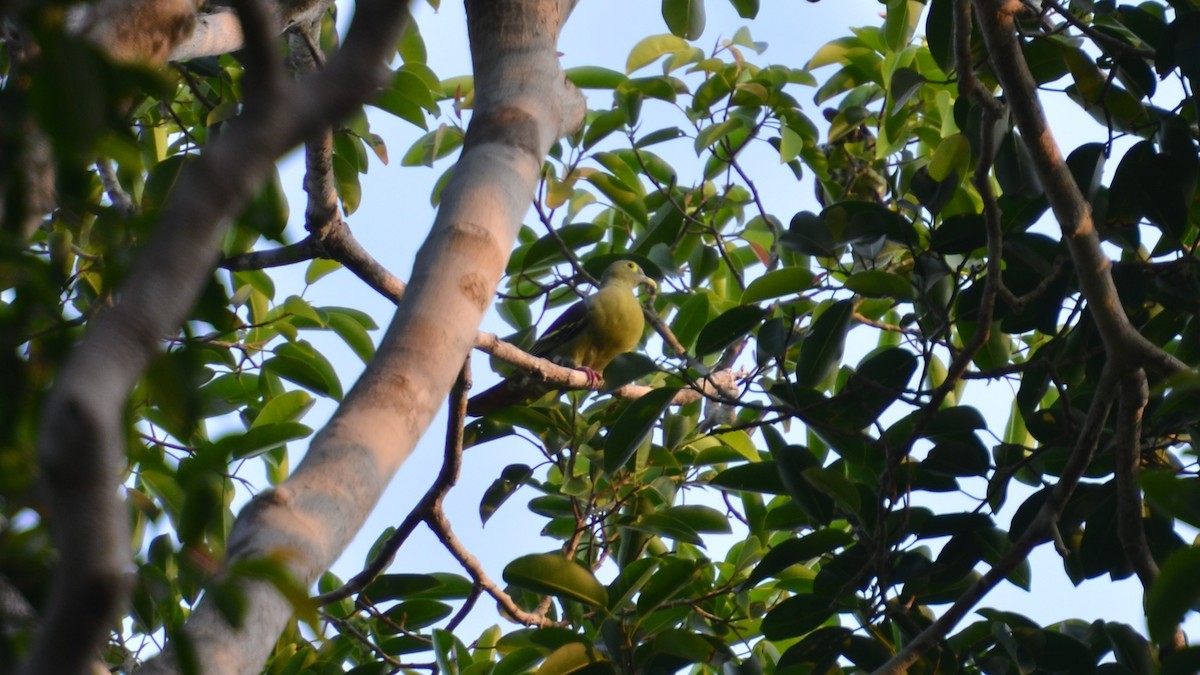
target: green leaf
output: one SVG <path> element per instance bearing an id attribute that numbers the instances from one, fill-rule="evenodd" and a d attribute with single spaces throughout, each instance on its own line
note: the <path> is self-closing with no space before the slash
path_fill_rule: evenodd
<path id="1" fill-rule="evenodd" d="M 608 591 L 610 599 L 609 610 L 614 611 L 623 607 L 642 589 L 657 569 L 661 562 L 658 558 L 648 557 L 635 560 L 627 565 L 609 587 Z"/>
<path id="2" fill-rule="evenodd" d="M 362 324 L 345 314 L 337 312 L 332 312 L 327 315 L 327 324 L 352 350 L 362 360 L 364 364 L 369 363 L 375 352 L 375 346 L 366 328 Z"/>
<path id="3" fill-rule="evenodd" d="M 463 144 L 464 134 L 460 129 L 443 124 L 436 129 L 425 134 L 412 145 L 402 158 L 401 162 L 402 166 L 433 166 L 434 161 L 447 156 L 459 148 Z"/>
<path id="4" fill-rule="evenodd" d="M 560 554 L 548 553 L 526 555 L 512 561 L 505 568 L 502 575 L 506 582 L 536 592 L 549 594 L 557 597 L 575 600 L 598 607 L 606 607 L 608 598 L 607 591 L 590 571 L 575 561 L 567 559 Z"/>
<path id="5" fill-rule="evenodd" d="M 853 310 L 853 302 L 849 300 L 841 300 L 828 307 L 813 324 L 811 332 L 803 341 L 796 367 L 796 382 L 800 387 L 815 388 L 839 365 L 844 352 L 845 340 L 851 326 Z"/>
<path id="6" fill-rule="evenodd" d="M 808 476 L 808 471 L 820 469 L 817 458 L 805 447 L 793 445 L 776 448 L 772 453 L 781 483 L 798 506 L 814 523 L 827 524 L 833 519 L 833 500 L 823 493 Z"/>
<path id="7" fill-rule="evenodd" d="M 986 246 L 987 241 L 985 220 L 981 214 L 960 214 L 945 219 L 933 232 L 931 236 L 931 246 L 940 253 L 962 255 L 970 253 L 975 250 Z"/>
<path id="8" fill-rule="evenodd" d="M 727 137 L 734 132 L 745 129 L 745 121 L 740 117 L 731 117 L 721 122 L 707 126 L 698 133 L 694 143 L 694 148 L 698 156 L 706 149 L 710 148 L 719 141 Z"/>
<path id="9" fill-rule="evenodd" d="M 264 362 L 263 369 L 271 371 L 286 379 L 318 393 L 328 396 L 336 400 L 341 400 L 343 392 L 337 373 L 329 361 L 306 342 L 300 341 L 281 345 L 275 349 L 275 356 Z"/>
<path id="10" fill-rule="evenodd" d="M 629 53 L 626 64 L 626 74 L 629 74 L 655 61 L 659 58 L 666 55 L 689 51 L 693 48 L 685 40 L 670 34 L 661 34 L 647 37 L 638 42 Z"/>
<path id="11" fill-rule="evenodd" d="M 818 595 L 798 595 L 787 599 L 774 606 L 763 619 L 761 625 L 763 636 L 770 640 L 781 640 L 801 636 L 817 628 L 834 616 L 832 604 L 828 598 Z"/>
<path id="12" fill-rule="evenodd" d="M 491 671 L 491 675 L 520 675 L 529 671 L 544 658 L 544 653 L 536 648 L 527 646 L 518 648 L 504 655 L 495 665 Z"/>
<path id="13" fill-rule="evenodd" d="M 925 6 L 924 0 L 888 0 L 884 29 L 884 37 L 888 48 L 893 51 L 898 52 L 908 45 L 912 38 Z"/>
<path id="14" fill-rule="evenodd" d="M 709 484 L 720 489 L 772 494 L 786 494 L 787 490 L 780 478 L 775 461 L 763 461 L 754 463 L 740 465 L 724 470 L 709 480 Z"/>
<path id="15" fill-rule="evenodd" d="M 748 334 L 758 326 L 766 315 L 766 310 L 753 305 L 740 305 L 723 313 L 708 323 L 700 332 L 696 342 L 696 356 L 704 356 L 722 350 Z"/>
<path id="16" fill-rule="evenodd" d="M 313 432 L 312 428 L 296 422 L 280 422 L 256 425 L 244 434 L 237 434 L 220 439 L 214 445 L 223 456 L 228 456 L 234 459 L 243 459 L 252 457 L 295 440 L 306 438 Z"/>
<path id="17" fill-rule="evenodd" d="M 730 533 L 731 529 L 729 516 L 711 507 L 700 505 L 683 505 L 671 507 L 663 513 L 682 522 L 698 532 L 705 533 Z"/>
<path id="18" fill-rule="evenodd" d="M 704 0 L 662 0 L 662 15 L 672 34 L 690 40 L 697 40 L 703 32 L 705 25 L 705 15 Z"/>
<path id="19" fill-rule="evenodd" d="M 925 82 L 925 78 L 918 72 L 910 68 L 898 68 L 892 75 L 891 85 L 892 108 L 893 114 L 897 113 L 913 95 L 917 93 Z"/>
<path id="20" fill-rule="evenodd" d="M 1147 499 L 1156 509 L 1172 517 L 1183 521 L 1194 527 L 1200 526 L 1200 478 L 1187 478 L 1178 476 L 1169 471 L 1159 470 L 1155 471 L 1143 471 L 1140 476 L 1141 484 Z"/>
<path id="21" fill-rule="evenodd" d="M 649 513 L 638 516 L 635 521 L 625 526 L 626 528 L 672 539 L 684 543 L 703 548 L 706 544 L 697 531 L 682 521 L 669 515 L 661 513 Z"/>
<path id="22" fill-rule="evenodd" d="M 510 464 L 503 469 L 500 476 L 487 489 L 482 497 L 479 509 L 481 519 L 481 523 L 485 524 L 495 512 L 516 490 L 529 481 L 533 474 L 532 468 L 524 464 Z"/>
<path id="23" fill-rule="evenodd" d="M 635 147 L 642 148 L 679 138 L 685 135 L 683 131 L 677 127 L 671 127 L 660 129 L 643 136 L 636 141 Z"/>
<path id="24" fill-rule="evenodd" d="M 700 332 L 707 325 L 710 303 L 707 293 L 700 292 L 689 296 L 680 307 L 671 325 L 672 331 L 683 346 L 689 349 L 693 346 Z"/>
<path id="25" fill-rule="evenodd" d="M 869 270 L 854 274 L 847 278 L 844 284 L 846 288 L 864 296 L 879 298 L 893 298 L 899 300 L 911 300 L 915 294 L 911 283 L 905 278 L 893 273 L 882 270 Z"/>
<path id="26" fill-rule="evenodd" d="M 646 617 L 663 604 L 675 597 L 687 587 L 695 576 L 704 568 L 703 562 L 672 557 L 662 558 L 661 565 L 644 587 L 637 601 L 637 609 L 639 617 Z"/>
<path id="27" fill-rule="evenodd" d="M 815 276 L 810 270 L 798 267 L 786 267 L 781 269 L 770 271 L 751 282 L 742 295 L 741 302 L 746 305 L 769 299 L 807 292 L 811 289 Z"/>
<path id="28" fill-rule="evenodd" d="M 623 183 L 613 176 L 603 172 L 596 171 L 587 175 L 586 180 L 591 183 L 617 207 L 642 225 L 646 225 L 649 220 L 644 198 L 636 191 Z"/>
<path id="29" fill-rule="evenodd" d="M 570 642 L 551 653 L 537 670 L 535 675 L 568 675 L 586 669 L 590 670 L 589 666 L 606 661 L 603 655 L 591 645 L 580 642 Z"/>
<path id="30" fill-rule="evenodd" d="M 443 586 L 442 582 L 434 576 L 422 574 L 398 573 L 380 575 L 364 589 L 363 594 L 376 603 L 403 598 L 407 598 L 436 589 Z"/>
<path id="31" fill-rule="evenodd" d="M 971 154 L 969 141 L 963 133 L 956 133 L 941 140 L 931 157 L 928 167 L 930 177 L 936 181 L 945 181 L 955 170 L 959 176 L 966 176 Z"/>
<path id="32" fill-rule="evenodd" d="M 611 429 L 605 442 L 604 457 L 605 471 L 611 475 L 626 464 L 649 435 L 669 405 L 678 389 L 664 387 L 658 388 L 635 400 L 626 408 Z"/>
<path id="33" fill-rule="evenodd" d="M 805 563 L 823 554 L 848 545 L 853 542 L 853 537 L 845 531 L 825 528 L 813 532 L 800 538 L 786 540 L 772 548 L 761 560 L 744 583 L 748 589 L 794 565 Z"/>
<path id="34" fill-rule="evenodd" d="M 628 79 L 625 75 L 617 71 L 597 66 L 582 66 L 566 69 L 566 77 L 576 86 L 583 89 L 615 89 Z"/>
<path id="35" fill-rule="evenodd" d="M 300 420 L 313 405 L 315 401 L 308 393 L 298 390 L 293 390 L 274 397 L 265 404 L 253 422 L 250 428 L 282 422 L 292 422 Z"/>
<path id="36" fill-rule="evenodd" d="M 415 631 L 432 625 L 451 615 L 454 610 L 450 605 L 433 600 L 425 599 L 419 599 L 402 602 L 388 609 L 383 615 L 388 620 L 379 624 L 386 627 L 391 624 L 408 631 Z"/>
<path id="37" fill-rule="evenodd" d="M 741 18 L 752 19 L 756 17 L 759 10 L 759 0 L 730 0 L 731 4 L 735 9 Z"/>

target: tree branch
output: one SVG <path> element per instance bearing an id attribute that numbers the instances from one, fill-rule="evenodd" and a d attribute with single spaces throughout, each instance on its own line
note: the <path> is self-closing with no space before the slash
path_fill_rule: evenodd
<path id="1" fill-rule="evenodd" d="M 361 1 L 350 31 L 356 45 L 341 52 L 324 73 L 308 80 L 304 94 L 264 72 L 257 76 L 281 93 L 274 98 L 249 96 L 243 111 L 181 176 L 165 205 L 157 232 L 139 256 L 110 309 L 98 315 L 64 365 L 44 406 L 39 437 L 39 457 L 55 515 L 54 530 L 60 556 L 43 626 L 24 672 L 79 673 L 86 668 L 94 647 L 107 635 L 113 614 L 124 597 L 129 560 L 126 510 L 114 493 L 124 469 L 124 408 L 128 392 L 158 348 L 162 338 L 177 331 L 215 266 L 223 224 L 239 210 L 271 169 L 275 159 L 308 133 L 357 107 L 375 88 L 384 58 L 392 52 L 407 13 L 403 4 L 378 0 Z M 262 28 L 261 14 L 247 13 L 249 25 Z M 264 65 L 273 60 L 265 46 L 256 51 Z"/>
<path id="2" fill-rule="evenodd" d="M 1026 63 L 1016 31 L 1011 3 L 1001 0 L 974 0 L 981 29 L 989 51 L 993 70 L 1001 84 L 1012 112 L 1073 259 L 1081 288 L 1105 345 L 1110 360 L 1115 360 L 1120 370 L 1145 365 L 1166 376 L 1188 371 L 1187 366 L 1144 338 L 1130 323 L 1123 309 L 1111 275 L 1111 262 L 1101 248 L 1089 205 L 1076 184 L 1053 137 L 1036 91 L 1036 85 Z"/>
<path id="3" fill-rule="evenodd" d="M 1149 589 L 1158 574 L 1158 566 L 1151 556 L 1143 527 L 1144 509 L 1138 478 L 1140 472 L 1142 419 L 1148 400 L 1148 386 L 1144 370 L 1137 369 L 1122 378 L 1120 393 L 1120 406 L 1113 449 L 1118 502 L 1118 533 L 1124 551 L 1145 589 Z"/>
<path id="4" fill-rule="evenodd" d="M 1077 441 L 1059 480 L 1025 532 L 1013 544 L 1009 551 L 969 588 L 932 624 L 904 646 L 902 650 L 880 668 L 874 671 L 874 675 L 899 675 L 906 672 L 923 654 L 945 638 L 960 620 L 997 585 L 1012 573 L 1038 544 L 1058 537 L 1057 521 L 1087 466 L 1091 463 L 1111 407 L 1119 376 L 1111 364 L 1106 368 L 1097 387 Z"/>

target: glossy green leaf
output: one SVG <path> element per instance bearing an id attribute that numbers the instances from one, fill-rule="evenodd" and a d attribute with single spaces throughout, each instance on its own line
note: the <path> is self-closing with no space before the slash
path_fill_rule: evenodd
<path id="1" fill-rule="evenodd" d="M 589 570 L 573 560 L 569 560 L 560 554 L 548 553 L 526 555 L 512 561 L 504 568 L 503 577 L 506 582 L 537 592 L 578 601 L 598 607 L 607 606 L 607 591 Z"/>
<path id="2" fill-rule="evenodd" d="M 533 647 L 520 647 L 502 656 L 492 669 L 491 675 L 520 675 L 533 669 L 545 656 L 541 650 Z"/>
<path id="3" fill-rule="evenodd" d="M 600 172 L 595 172 L 588 175 L 586 180 L 592 184 L 617 207 L 643 225 L 648 223 L 648 216 L 643 198 L 637 191 L 619 181 L 612 175 Z"/>
<path id="4" fill-rule="evenodd" d="M 711 507 L 698 504 L 674 506 L 666 510 L 664 514 L 680 521 L 687 525 L 697 532 L 704 533 L 730 533 L 731 529 L 729 516 Z"/>
<path id="5" fill-rule="evenodd" d="M 710 479 L 709 484 L 722 489 L 772 494 L 785 494 L 787 491 L 780 479 L 775 462 L 771 461 L 763 461 L 735 466 L 725 470 Z"/>
<path id="6" fill-rule="evenodd" d="M 280 376 L 313 391 L 323 394 L 337 400 L 341 400 L 343 391 L 336 371 L 326 357 L 306 343 L 302 341 L 280 345 L 275 350 L 275 356 L 264 362 L 263 368 L 276 373 Z"/>
<path id="7" fill-rule="evenodd" d="M 217 441 L 214 446 L 222 455 L 238 459 L 243 459 L 256 456 L 271 449 L 285 444 L 289 442 L 306 438 L 313 432 L 312 428 L 296 422 L 279 422 L 273 423 L 257 424 L 245 433 L 228 436 Z"/>

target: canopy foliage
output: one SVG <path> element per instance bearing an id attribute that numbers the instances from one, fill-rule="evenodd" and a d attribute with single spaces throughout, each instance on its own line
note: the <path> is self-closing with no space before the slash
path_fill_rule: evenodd
<path id="1" fill-rule="evenodd" d="M 661 283 L 647 307 L 663 324 L 641 353 L 622 356 L 605 374 L 608 390 L 636 382 L 620 396 L 551 395 L 465 424 L 465 457 L 514 434 L 537 445 L 545 461 L 509 465 L 480 499 L 480 517 L 526 504 L 561 548 L 516 558 L 503 569 L 504 592 L 530 628 L 503 624 L 476 635 L 454 630 L 487 587 L 468 570 L 383 575 L 322 606 L 265 560 L 244 561 L 217 578 L 242 467 L 257 462 L 275 484 L 312 430 L 304 421 L 316 397 L 343 399 L 343 377 L 309 337 L 331 331 L 369 363 L 377 321 L 354 307 L 315 306 L 247 254 L 283 245 L 290 208 L 277 177 L 261 187 L 224 239 L 225 264 L 126 402 L 127 498 L 137 567 L 128 614 L 102 655 L 110 666 L 129 668 L 145 640 L 173 639 L 204 588 L 235 623 L 245 610 L 229 579 L 267 576 L 296 604 L 297 620 L 274 649 L 265 672 L 392 672 L 400 666 L 474 675 L 701 671 L 803 673 L 874 671 L 915 641 L 956 599 L 975 609 L 971 587 L 1030 584 L 1033 545 L 1059 546 L 1071 582 L 1139 575 L 1147 586 L 1148 632 L 1113 620 L 1042 625 L 1013 611 L 990 609 L 924 644 L 910 672 L 1195 672 L 1200 649 L 1159 650 L 1200 596 L 1189 528 L 1200 527 L 1200 485 L 1192 436 L 1200 417 L 1193 369 L 1200 360 L 1200 202 L 1197 149 L 1200 7 L 1194 0 L 1053 3 L 1019 14 L 1020 47 L 1045 98 L 1083 109 L 1098 122 L 1092 142 L 1061 150 L 1110 260 L 1120 313 L 1150 343 L 1190 370 L 1131 365 L 1092 310 L 1086 280 L 1108 270 L 1085 268 L 1055 219 L 1039 148 L 1021 133 L 978 23 L 962 47 L 978 81 L 978 95 L 964 94 L 953 29 L 956 0 L 886 0 L 886 17 L 816 49 L 810 62 L 780 64 L 752 37 L 758 1 L 730 0 L 747 23 L 710 49 L 692 41 L 704 30 L 704 0 L 663 0 L 666 33 L 644 37 L 627 56 L 625 73 L 597 66 L 567 70 L 592 105 L 583 128 L 554 147 L 496 304 L 516 346 L 532 344 L 542 313 L 570 302 L 615 258 L 632 258 Z M 52 516 L 39 505 L 35 449 L 42 398 L 82 332 L 110 301 L 182 171 L 239 110 L 247 92 L 239 54 L 193 59 L 156 71 L 113 63 L 63 29 L 52 8 L 32 7 L 22 22 L 35 46 L 9 39 L 0 52 L 4 222 L 0 252 L 0 579 L 38 608 L 48 593 Z M 470 78 L 435 73 L 415 24 L 400 42 L 391 78 L 370 105 L 429 131 L 398 157 L 403 166 L 431 165 L 460 148 L 473 100 Z M 361 111 L 332 133 L 331 174 L 345 216 L 361 202 L 360 175 L 390 152 Z M 760 192 L 764 158 L 791 171 L 791 193 L 816 192 L 821 207 L 771 212 Z M 27 167 L 44 151 L 58 187 L 51 209 L 37 203 Z M 0 668 L 8 670 L 27 647 L 32 624 L 9 623 Z M 339 264 L 306 249 L 304 284 L 322 284 Z M 331 12 L 310 44 L 331 53 L 337 47 Z M 988 425 L 982 400 L 1009 409 L 1004 426 Z M 1145 372 L 1145 401 L 1130 394 L 1132 372 Z M 337 591 L 344 581 L 326 573 L 317 592 Z M 679 405 L 677 392 L 706 391 Z"/>

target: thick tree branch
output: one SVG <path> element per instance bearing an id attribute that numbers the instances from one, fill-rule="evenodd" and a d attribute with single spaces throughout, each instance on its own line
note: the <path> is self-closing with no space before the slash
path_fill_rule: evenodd
<path id="1" fill-rule="evenodd" d="M 546 153 L 561 134 L 579 127 L 586 109 L 581 95 L 567 81 L 558 61 L 556 39 L 572 3 L 562 0 L 471 0 L 467 9 L 475 70 L 475 108 L 455 173 L 442 192 L 442 203 L 430 235 L 417 255 L 414 272 L 373 361 L 324 429 L 313 439 L 303 460 L 283 485 L 259 494 L 241 513 L 229 537 L 228 556 L 233 560 L 273 553 L 287 561 L 288 570 L 300 584 L 311 584 L 343 550 L 436 413 L 475 340 L 478 325 L 492 297 L 533 192 Z M 256 579 L 238 582 L 247 596 L 247 615 L 241 628 L 230 627 L 213 603 L 202 600 L 185 627 L 206 668 L 239 673 L 257 670 L 292 612 L 288 602 L 269 584 Z M 378 71 L 369 66 L 357 72 L 346 67 L 349 63 L 378 64 L 383 58 L 361 35 L 375 25 L 387 26 L 390 50 L 398 37 L 391 12 L 403 11 L 395 3 L 363 0 L 341 50 L 311 82 L 314 101 L 339 100 L 362 85 L 375 82 Z M 302 101 L 289 109 L 292 115 L 309 120 L 311 103 Z M 283 122 L 306 137 L 320 127 Z M 154 664 L 164 670 L 167 658 Z"/>
<path id="2" fill-rule="evenodd" d="M 992 68 L 1003 88 L 1012 112 L 1073 259 L 1083 293 L 1111 359 L 1123 372 L 1127 367 L 1148 366 L 1164 376 L 1188 371 L 1186 365 L 1147 340 L 1131 325 L 1123 309 L 1111 276 L 1111 262 L 1101 248 L 1089 205 L 1076 184 L 1051 133 L 1015 29 L 1014 11 L 1019 11 L 1021 5 L 1007 0 L 974 0 L 978 20 L 989 51 Z"/>
<path id="3" fill-rule="evenodd" d="M 1124 551 L 1145 589 L 1149 589 L 1158 574 L 1158 567 L 1150 553 L 1143 526 L 1144 508 L 1138 477 L 1140 472 L 1142 419 L 1149 395 L 1145 371 L 1138 369 L 1122 378 L 1120 393 L 1120 404 L 1113 449 L 1118 502 L 1118 534 Z"/>

